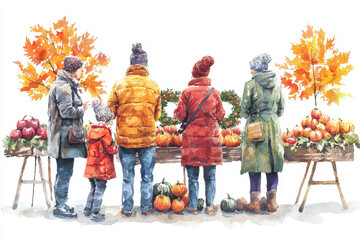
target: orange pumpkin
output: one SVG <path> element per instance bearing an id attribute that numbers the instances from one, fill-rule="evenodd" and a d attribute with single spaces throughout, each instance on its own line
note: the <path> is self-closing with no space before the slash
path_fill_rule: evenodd
<path id="1" fill-rule="evenodd" d="M 324 124 L 325 125 L 330 121 L 330 117 L 328 115 L 324 114 L 320 117 L 319 122 L 320 122 Z"/>
<path id="2" fill-rule="evenodd" d="M 353 124 L 348 121 L 344 121 L 340 119 L 339 124 L 339 131 L 341 135 L 348 133 L 351 131 L 351 127 L 350 124 Z"/>
<path id="3" fill-rule="evenodd" d="M 322 132 L 323 134 L 325 131 L 325 125 L 324 124 L 320 122 L 320 123 L 317 124 L 315 130 L 318 130 Z"/>
<path id="4" fill-rule="evenodd" d="M 294 134 L 287 129 L 287 132 L 284 132 L 282 135 L 282 139 L 284 143 L 286 143 L 288 138 L 292 137 L 293 135 Z"/>
<path id="5" fill-rule="evenodd" d="M 185 184 L 179 182 L 178 180 L 177 183 L 172 186 L 172 191 L 175 196 L 180 197 L 181 197 L 187 193 L 187 189 L 186 185 L 183 185 Z"/>
<path id="6" fill-rule="evenodd" d="M 168 125 L 170 126 L 165 126 L 164 129 L 165 132 L 172 134 L 172 133 L 176 133 L 177 131 L 177 127 L 174 125 Z"/>
<path id="7" fill-rule="evenodd" d="M 164 131 L 164 128 L 160 126 L 161 127 L 156 127 L 156 134 L 157 136 L 160 132 L 161 134 L 161 131 Z"/>
<path id="8" fill-rule="evenodd" d="M 182 135 L 179 135 L 178 133 L 174 133 L 170 136 L 172 136 L 171 143 L 172 146 L 175 147 L 181 147 L 182 145 Z"/>
<path id="9" fill-rule="evenodd" d="M 303 136 L 303 128 L 300 126 L 296 125 L 296 126 L 293 130 L 293 136 L 296 138 L 302 136 Z"/>
<path id="10" fill-rule="evenodd" d="M 161 147 L 166 147 L 170 145 L 171 141 L 171 135 L 169 133 L 162 131 L 156 136 L 156 144 Z"/>
<path id="11" fill-rule="evenodd" d="M 189 194 L 187 192 L 186 194 L 182 196 L 181 200 L 185 203 L 185 206 L 188 206 L 190 202 L 189 198 Z"/>
<path id="12" fill-rule="evenodd" d="M 230 147 L 235 147 L 239 146 L 241 140 L 239 136 L 235 134 L 231 134 L 233 133 L 230 134 L 225 137 L 225 146 Z"/>
<path id="13" fill-rule="evenodd" d="M 304 129 L 303 132 L 303 136 L 308 137 L 306 138 L 310 138 L 310 134 L 312 131 L 312 129 L 308 127 Z"/>
<path id="14" fill-rule="evenodd" d="M 323 133 L 323 138 L 328 140 L 329 139 L 331 138 L 331 134 L 329 132 L 325 131 Z"/>
<path id="15" fill-rule="evenodd" d="M 318 142 L 322 140 L 323 139 L 323 135 L 321 131 L 317 130 L 315 130 L 311 132 L 310 135 L 310 140 L 313 142 Z"/>
<path id="16" fill-rule="evenodd" d="M 154 204 L 154 208 L 159 211 L 167 211 L 169 210 L 171 206 L 171 202 L 169 197 L 164 195 L 158 195 L 155 199 Z"/>
<path id="17" fill-rule="evenodd" d="M 185 203 L 179 198 L 180 199 L 174 199 L 172 202 L 172 206 L 171 206 L 173 211 L 177 213 L 178 213 L 183 211 L 185 207 Z"/>
<path id="18" fill-rule="evenodd" d="M 329 121 L 326 125 L 325 130 L 330 133 L 330 134 L 334 136 L 338 134 L 340 129 L 339 130 L 339 125 L 338 121 L 337 121 L 333 119 Z"/>
<path id="19" fill-rule="evenodd" d="M 220 137 L 220 141 L 222 146 L 226 145 L 225 144 L 224 138 L 221 134 Z"/>

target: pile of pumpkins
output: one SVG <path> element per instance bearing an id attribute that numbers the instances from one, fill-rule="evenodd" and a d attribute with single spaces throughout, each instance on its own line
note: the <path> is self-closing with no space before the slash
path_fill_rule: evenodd
<path id="1" fill-rule="evenodd" d="M 176 213 L 181 213 L 185 208 L 185 207 L 189 205 L 189 194 L 187 193 L 187 189 L 186 185 L 177 181 L 177 184 L 172 185 L 163 178 L 162 182 L 153 185 L 153 205 L 156 210 L 162 212 L 172 210 Z"/>
<path id="2" fill-rule="evenodd" d="M 174 125 L 168 125 L 170 126 L 161 127 L 157 127 L 156 130 L 156 142 L 157 146 L 162 147 L 170 147 L 168 146 L 177 147 L 181 147 L 182 145 L 182 135 L 178 133 L 177 127 Z M 231 147 L 235 147 L 239 146 L 241 141 L 240 137 L 241 131 L 239 127 L 234 127 L 236 128 L 228 129 L 222 129 L 221 132 L 220 137 L 220 141 L 222 146 Z"/>

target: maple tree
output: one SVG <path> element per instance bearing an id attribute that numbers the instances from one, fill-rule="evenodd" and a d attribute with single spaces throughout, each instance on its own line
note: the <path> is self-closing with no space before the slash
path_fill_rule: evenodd
<path id="1" fill-rule="evenodd" d="M 290 90 L 289 97 L 296 100 L 298 96 L 301 100 L 305 99 L 309 99 L 310 96 L 314 96 L 315 106 L 317 106 L 317 97 L 319 96 L 330 105 L 333 103 L 339 104 L 339 100 L 352 95 L 350 94 L 341 92 L 340 87 L 342 84 L 343 77 L 347 75 L 354 67 L 348 63 L 350 52 L 341 52 L 335 47 L 334 43 L 335 37 L 325 40 L 325 33 L 321 28 L 316 31 L 308 24 L 306 30 L 302 30 L 302 37 L 298 44 L 293 44 L 291 49 L 294 56 L 292 60 L 286 56 L 284 64 L 275 64 L 281 69 L 285 69 L 284 74 L 281 78 L 282 84 Z"/>
<path id="2" fill-rule="evenodd" d="M 30 60 L 25 66 L 19 61 L 14 61 L 19 67 L 21 72 L 18 76 L 22 85 L 20 92 L 27 92 L 29 96 L 33 100 L 38 100 L 49 93 L 51 85 L 55 80 L 57 72 L 63 68 L 63 62 L 66 56 L 76 56 L 80 58 L 84 61 L 84 72 L 79 87 L 90 93 L 92 97 L 96 97 L 100 99 L 102 94 L 106 93 L 104 90 L 103 81 L 99 79 L 99 75 L 102 71 L 102 68 L 107 66 L 110 60 L 106 55 L 100 52 L 94 55 L 94 43 L 97 39 L 88 33 L 78 35 L 77 30 L 74 23 L 70 25 L 65 16 L 64 18 L 58 21 L 48 30 L 39 25 L 30 28 L 36 34 L 34 42 L 27 38 L 24 47 L 26 57 Z"/>

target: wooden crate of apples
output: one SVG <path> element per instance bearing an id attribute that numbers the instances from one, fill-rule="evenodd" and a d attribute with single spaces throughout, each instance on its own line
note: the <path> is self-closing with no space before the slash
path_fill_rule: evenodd
<path id="1" fill-rule="evenodd" d="M 19 120 L 16 125 L 17 128 L 11 131 L 10 134 L 3 139 L 3 146 L 5 150 L 5 155 L 9 157 L 12 156 L 16 156 L 23 157 L 21 156 L 42 155 L 47 155 L 46 148 L 47 150 L 47 126 L 44 124 L 40 124 L 39 120 L 31 116 L 26 115 L 23 119 Z"/>
<path id="2" fill-rule="evenodd" d="M 294 127 L 292 130 L 288 130 L 282 134 L 282 138 L 285 148 L 285 159 L 290 160 L 297 160 L 292 158 L 297 156 L 293 154 L 296 153 L 304 155 L 309 154 L 308 158 L 311 159 L 311 154 L 326 153 L 319 155 L 319 159 L 323 158 L 327 159 L 331 158 L 331 153 L 335 153 L 343 157 L 347 154 L 353 155 L 353 145 L 360 148 L 359 136 L 353 132 L 355 128 L 352 122 L 339 119 L 331 118 L 327 115 L 322 113 L 320 109 L 315 108 L 311 111 L 310 115 L 301 120 L 301 124 Z"/>

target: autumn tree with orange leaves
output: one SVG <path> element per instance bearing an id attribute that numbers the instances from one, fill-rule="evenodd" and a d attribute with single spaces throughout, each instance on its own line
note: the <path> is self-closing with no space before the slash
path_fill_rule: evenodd
<path id="1" fill-rule="evenodd" d="M 284 75 L 280 78 L 283 85 L 290 90 L 289 98 L 297 99 L 297 97 L 302 100 L 314 96 L 315 106 L 317 106 L 317 97 L 319 96 L 330 105 L 333 103 L 339 104 L 339 100 L 352 95 L 340 91 L 340 86 L 343 85 L 342 80 L 354 67 L 348 63 L 350 52 L 341 52 L 335 47 L 334 43 L 335 37 L 325 40 L 325 33 L 321 28 L 317 31 L 314 31 L 312 26 L 307 25 L 307 29 L 302 31 L 302 37 L 298 44 L 293 44 L 291 49 L 294 56 L 293 59 L 286 57 L 284 64 L 276 64 L 277 67 L 285 70 Z"/>
<path id="2" fill-rule="evenodd" d="M 87 32 L 80 36 L 75 27 L 75 23 L 70 25 L 65 17 L 52 25 L 54 26 L 47 30 L 39 25 L 32 27 L 30 31 L 35 33 L 35 40 L 31 41 L 27 37 L 24 47 L 25 55 L 30 61 L 24 64 L 19 61 L 13 62 L 19 66 L 21 72 L 18 76 L 22 85 L 19 91 L 28 93 L 32 100 L 38 100 L 49 93 L 51 85 L 56 78 L 57 72 L 63 68 L 63 62 L 66 56 L 76 56 L 80 58 L 84 61 L 84 73 L 79 87 L 90 93 L 92 97 L 96 97 L 100 99 L 102 94 L 105 93 L 103 83 L 99 78 L 102 68 L 107 66 L 110 60 L 106 55 L 100 52 L 94 55 L 94 43 L 96 39 Z"/>

